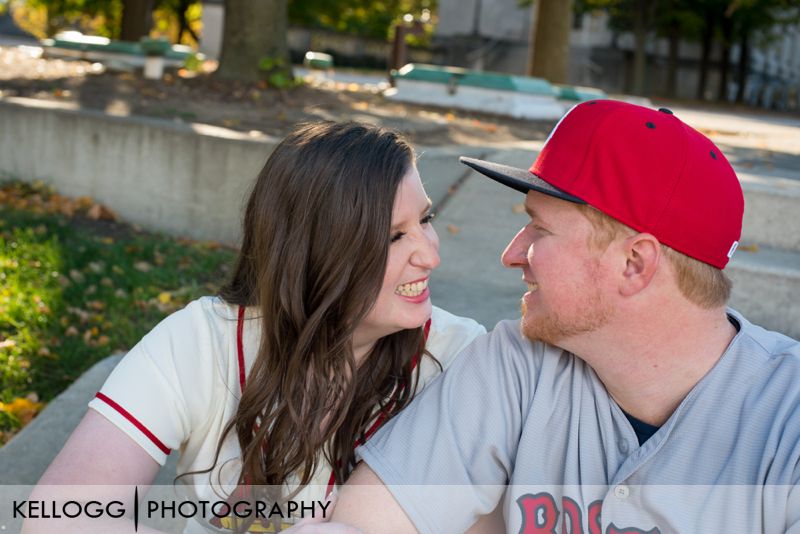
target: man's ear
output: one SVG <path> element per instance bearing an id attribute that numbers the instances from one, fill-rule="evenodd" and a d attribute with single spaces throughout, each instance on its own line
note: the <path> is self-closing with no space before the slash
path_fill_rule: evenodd
<path id="1" fill-rule="evenodd" d="M 660 242 L 650 233 L 639 233 L 625 239 L 622 244 L 622 251 L 625 255 L 625 266 L 622 280 L 620 284 L 620 293 L 624 296 L 632 296 L 646 288 L 651 283 L 659 264 L 661 252 Z"/>

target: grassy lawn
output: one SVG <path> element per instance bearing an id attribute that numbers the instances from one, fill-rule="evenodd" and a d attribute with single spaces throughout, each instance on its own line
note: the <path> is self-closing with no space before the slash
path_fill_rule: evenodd
<path id="1" fill-rule="evenodd" d="M 0 183 L 0 444 L 4 443 L 25 424 L 50 400 L 96 362 L 112 353 L 129 349 L 163 317 L 201 295 L 214 294 L 231 266 L 235 252 L 214 243 L 201 243 L 154 234 L 117 222 L 113 213 L 87 198 L 71 199 L 59 195 L 40 184 Z"/>

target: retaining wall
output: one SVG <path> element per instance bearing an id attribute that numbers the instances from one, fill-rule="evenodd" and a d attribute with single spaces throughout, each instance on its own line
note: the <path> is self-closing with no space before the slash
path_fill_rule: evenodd
<path id="1" fill-rule="evenodd" d="M 116 117 L 95 111 L 71 109 L 61 104 L 21 98 L 0 98 L 0 174 L 26 181 L 40 180 L 71 196 L 90 196 L 115 211 L 125 220 L 149 229 L 200 239 L 234 244 L 238 241 L 240 221 L 244 200 L 251 184 L 278 140 L 265 135 L 254 136 L 208 125 L 195 125 L 141 117 Z"/>

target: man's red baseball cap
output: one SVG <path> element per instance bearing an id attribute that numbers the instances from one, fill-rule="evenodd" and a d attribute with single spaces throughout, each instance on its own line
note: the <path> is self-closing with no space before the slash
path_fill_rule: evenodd
<path id="1" fill-rule="evenodd" d="M 721 269 L 727 264 L 740 239 L 744 206 L 742 189 L 733 169 L 721 151 L 706 137 L 681 121 L 667 109 L 654 110 L 618 101 L 594 100 L 575 105 L 559 122 L 551 133 L 533 165 L 527 170 L 461 156 L 460 161 L 488 177 L 524 193 L 533 190 L 575 203 L 588 204 L 638 231 L 650 233 L 664 244 L 691 257 Z"/>

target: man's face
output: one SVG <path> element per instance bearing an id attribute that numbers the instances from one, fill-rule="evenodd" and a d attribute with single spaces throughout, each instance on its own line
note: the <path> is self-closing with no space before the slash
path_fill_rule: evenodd
<path id="1" fill-rule="evenodd" d="M 603 253 L 590 247 L 590 238 L 595 231 L 588 219 L 571 203 L 532 191 L 526 195 L 525 206 L 531 220 L 511 241 L 502 255 L 502 263 L 508 268 L 520 268 L 528 289 L 522 299 L 522 332 L 530 339 L 555 344 L 565 339 L 596 330 L 609 322 L 613 309 L 603 290 L 608 286 L 604 276 Z"/>

